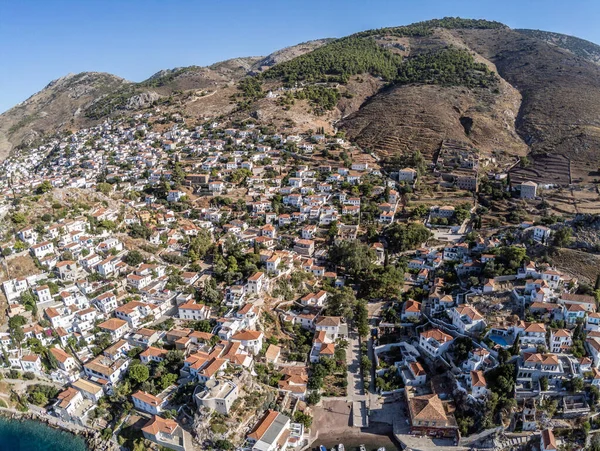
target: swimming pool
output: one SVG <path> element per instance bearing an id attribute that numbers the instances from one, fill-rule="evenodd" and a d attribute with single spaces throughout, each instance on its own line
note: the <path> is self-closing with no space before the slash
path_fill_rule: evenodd
<path id="1" fill-rule="evenodd" d="M 488 338 L 497 344 L 501 346 L 505 347 L 510 345 L 506 339 L 505 337 L 497 335 L 489 335 Z"/>

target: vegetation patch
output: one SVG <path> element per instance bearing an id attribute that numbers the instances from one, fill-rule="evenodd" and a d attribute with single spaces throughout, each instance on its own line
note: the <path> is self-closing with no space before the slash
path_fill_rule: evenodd
<path id="1" fill-rule="evenodd" d="M 89 106 L 85 111 L 85 116 L 91 119 L 98 120 L 111 114 L 115 111 L 123 108 L 127 103 L 130 98 L 140 92 L 135 86 L 128 85 L 119 89 L 100 98 Z"/>
<path id="2" fill-rule="evenodd" d="M 393 81 L 402 62 L 402 58 L 380 47 L 374 40 L 355 37 L 347 37 L 335 41 L 306 54 L 275 66 L 266 71 L 261 77 L 268 79 L 282 79 L 287 83 L 293 83 L 301 81 L 312 82 L 335 82 L 346 83 L 350 76 L 363 73 L 369 73 L 375 76 L 379 76 L 388 81 Z"/>
<path id="3" fill-rule="evenodd" d="M 180 76 L 188 72 L 200 69 L 200 66 L 188 66 L 170 71 L 164 75 L 156 77 L 152 77 L 137 84 L 142 87 L 161 87 L 170 83 Z"/>
<path id="4" fill-rule="evenodd" d="M 420 83 L 427 84 L 437 84 L 447 86 L 465 86 L 469 88 L 488 87 L 497 83 L 498 78 L 485 64 L 475 62 L 472 56 L 466 50 L 451 48 L 447 48 L 438 51 L 418 55 L 408 59 L 399 69 L 396 82 L 400 84 Z"/>
<path id="5" fill-rule="evenodd" d="M 440 19 L 434 19 L 415 23 L 410 25 L 369 30 L 364 31 L 356 34 L 354 36 L 364 37 L 382 35 L 389 35 L 401 37 L 412 37 L 427 36 L 432 34 L 434 28 L 457 29 L 500 29 L 507 28 L 505 25 L 499 22 L 480 19 L 467 19 L 456 17 L 447 17 Z"/>

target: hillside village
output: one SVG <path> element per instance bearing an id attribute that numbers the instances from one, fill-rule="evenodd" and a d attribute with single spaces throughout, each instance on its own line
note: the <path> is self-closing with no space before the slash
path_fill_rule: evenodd
<path id="1" fill-rule="evenodd" d="M 315 443 L 330 406 L 343 403 L 348 414 L 340 428 L 368 428 L 370 423 L 386 423 L 398 441 L 412 449 L 443 444 L 460 448 L 512 449 L 532 443 L 543 451 L 581 447 L 597 424 L 591 416 L 600 401 L 600 319 L 595 288 L 549 263 L 548 249 L 569 245 L 570 228 L 544 218 L 507 224 L 482 223 L 485 195 L 496 190 L 526 206 L 539 204 L 541 187 L 529 179 L 514 183 L 487 158 L 463 143 L 446 139 L 431 161 L 417 152 L 394 165 L 348 142 L 342 133 L 330 135 L 320 130 L 293 136 L 249 120 L 242 123 L 196 122 L 155 109 L 128 119 L 110 119 L 95 127 L 58 135 L 31 152 L 6 159 L 0 169 L 2 284 L 6 317 L 0 333 L 3 381 L 0 408 L 41 411 L 75 426 L 100 432 L 105 440 L 133 449 L 150 445 L 176 450 L 208 449 L 299 450 Z M 438 194 L 428 202 L 414 202 L 419 191 Z"/>

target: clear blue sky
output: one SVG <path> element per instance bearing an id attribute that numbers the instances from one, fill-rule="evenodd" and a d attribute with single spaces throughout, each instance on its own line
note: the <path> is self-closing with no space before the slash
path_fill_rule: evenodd
<path id="1" fill-rule="evenodd" d="M 483 18 L 500 21 L 514 28 L 535 28 L 569 34 L 600 43 L 600 0 L 287 0 L 0 0 L 0 112 L 9 108 L 42 88 L 50 81 L 66 74 L 87 71 L 109 72 L 133 81 L 141 81 L 160 69 L 191 65 L 203 65 L 238 56 L 265 55 L 277 49 L 316 38 L 342 36 L 365 29 L 407 24 L 417 21 L 448 16 Z"/>

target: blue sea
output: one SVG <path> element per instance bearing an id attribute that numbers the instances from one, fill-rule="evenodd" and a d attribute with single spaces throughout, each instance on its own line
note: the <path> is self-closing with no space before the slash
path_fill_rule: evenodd
<path id="1" fill-rule="evenodd" d="M 88 451 L 84 439 L 75 435 L 52 428 L 40 422 L 25 420 L 21 421 L 17 420 L 12 420 L 0 417 L 0 451 Z"/>

